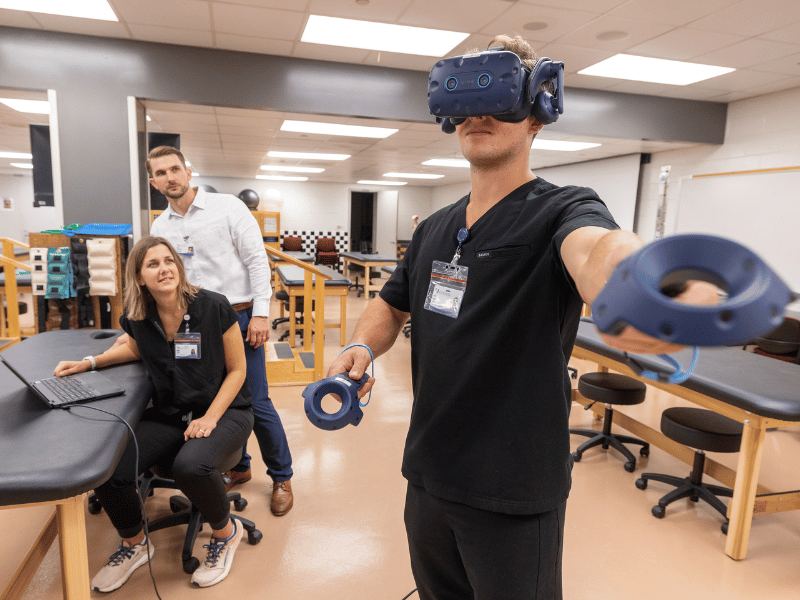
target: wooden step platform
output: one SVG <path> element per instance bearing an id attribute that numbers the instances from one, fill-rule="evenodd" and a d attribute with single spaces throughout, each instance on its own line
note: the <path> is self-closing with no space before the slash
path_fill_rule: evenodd
<path id="1" fill-rule="evenodd" d="M 266 343 L 266 368 L 268 385 L 273 386 L 281 386 L 306 385 L 314 381 L 314 352 L 306 352 L 291 347 L 289 343 L 284 342 Z"/>

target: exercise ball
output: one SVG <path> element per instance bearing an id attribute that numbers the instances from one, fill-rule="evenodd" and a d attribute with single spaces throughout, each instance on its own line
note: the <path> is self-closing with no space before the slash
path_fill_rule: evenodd
<path id="1" fill-rule="evenodd" d="M 255 210 L 258 208 L 259 200 L 259 196 L 254 190 L 250 189 L 244 189 L 238 194 L 238 198 L 244 202 L 247 207 L 251 210 Z"/>
<path id="2" fill-rule="evenodd" d="M 213 186 L 205 184 L 200 184 L 198 187 L 202 188 L 205 191 L 209 193 L 217 193 L 217 191 Z"/>

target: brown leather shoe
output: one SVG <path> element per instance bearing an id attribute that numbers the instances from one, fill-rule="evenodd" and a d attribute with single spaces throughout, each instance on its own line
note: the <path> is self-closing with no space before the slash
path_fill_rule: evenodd
<path id="1" fill-rule="evenodd" d="M 271 501 L 271 512 L 276 516 L 282 516 L 289 512 L 293 505 L 293 495 L 290 480 L 273 483 L 273 487 Z"/>
<path id="2" fill-rule="evenodd" d="M 234 486 L 248 482 L 252 479 L 252 473 L 251 469 L 244 471 L 229 471 L 223 474 L 226 482 L 226 492 L 229 492 Z"/>

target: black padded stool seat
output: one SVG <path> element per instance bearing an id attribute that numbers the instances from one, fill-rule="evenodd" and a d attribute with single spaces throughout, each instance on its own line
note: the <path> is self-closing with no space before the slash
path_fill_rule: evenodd
<path id="1" fill-rule="evenodd" d="M 662 414 L 661 429 L 666 436 L 679 443 L 695 449 L 694 462 L 691 474 L 686 479 L 663 474 L 645 473 L 635 482 L 639 489 L 646 489 L 649 480 L 675 485 L 676 489 L 662 497 L 651 512 L 658 518 L 663 518 L 665 514 L 665 507 L 676 500 L 688 497 L 694 502 L 703 499 L 726 518 L 721 528 L 725 534 L 728 528 L 727 508 L 717 496 L 732 497 L 733 490 L 720 486 L 703 483 L 702 479 L 705 459 L 704 451 L 732 453 L 740 450 L 743 428 L 742 424 L 709 410 L 699 408 L 678 407 L 665 410 Z"/>
<path id="2" fill-rule="evenodd" d="M 649 443 L 630 436 L 612 434 L 613 410 L 612 405 L 635 405 L 643 402 L 646 394 L 646 385 L 638 380 L 619 374 L 600 372 L 584 374 L 578 381 L 578 390 L 585 398 L 606 404 L 603 432 L 587 429 L 570 429 L 570 434 L 582 435 L 590 438 L 587 442 L 583 443 L 572 455 L 575 462 L 579 462 L 587 449 L 600 445 L 605 449 L 612 447 L 619 451 L 628 461 L 623 465 L 626 471 L 631 472 L 635 471 L 636 457 L 622 444 L 634 444 L 641 445 L 640 456 L 649 456 Z"/>

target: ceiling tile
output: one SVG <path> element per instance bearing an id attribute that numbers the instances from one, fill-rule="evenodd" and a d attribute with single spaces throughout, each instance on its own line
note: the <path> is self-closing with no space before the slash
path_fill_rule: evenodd
<path id="1" fill-rule="evenodd" d="M 766 72 L 782 73 L 788 75 L 800 75 L 800 52 L 777 60 L 763 62 L 759 67 L 759 70 L 768 71 Z"/>
<path id="2" fill-rule="evenodd" d="M 211 31 L 210 7 L 208 2 L 195 0 L 138 0 L 134 3 L 116 2 L 114 7 L 117 15 L 128 24 L 135 24 L 174 28 Z"/>
<path id="3" fill-rule="evenodd" d="M 596 19 L 590 23 L 558 39 L 559 43 L 573 45 L 579 47 L 586 47 L 615 52 L 623 52 L 630 48 L 669 31 L 672 27 L 663 23 L 619 18 L 619 17 L 604 16 Z M 607 32 L 623 32 L 628 35 L 620 39 L 610 40 L 597 39 L 597 37 Z"/>
<path id="4" fill-rule="evenodd" d="M 257 37 L 252 37 L 218 32 L 215 36 L 215 47 L 220 49 L 245 52 L 274 55 L 281 55 L 286 56 L 291 54 L 292 48 L 295 42 L 288 40 L 280 40 Z"/>
<path id="5" fill-rule="evenodd" d="M 695 21 L 691 23 L 691 28 L 695 29 L 725 33 L 750 37 L 767 33 L 771 31 L 785 27 L 787 23 L 797 23 L 800 19 L 800 3 L 796 0 L 761 0 L 757 1 L 743 1 Z"/>
<path id="6" fill-rule="evenodd" d="M 460 0 L 456 11 L 451 3 L 435 2 L 428 0 L 414 0 L 397 21 L 398 24 L 442 30 L 455 31 L 466 33 L 481 29 L 499 17 L 505 11 L 509 10 L 513 5 L 506 0 Z"/>
<path id="7" fill-rule="evenodd" d="M 311 14 L 369 21 L 391 23 L 395 22 L 411 3 L 411 0 L 370 0 L 369 4 L 364 6 L 357 4 L 352 0 L 312 0 L 308 3 L 307 11 Z"/>
<path id="8" fill-rule="evenodd" d="M 609 14 L 613 16 L 659 22 L 680 26 L 725 8 L 740 0 L 671 0 L 667 3 L 662 0 L 630 0 L 611 10 Z"/>
<path id="9" fill-rule="evenodd" d="M 353 48 L 347 48 L 318 44 L 307 43 L 297 41 L 291 55 L 300 58 L 338 62 L 346 62 L 360 64 L 364 62 L 370 53 L 368 50 Z"/>
<path id="10" fill-rule="evenodd" d="M 767 63 L 773 60 L 782 58 L 800 52 L 800 46 L 767 40 L 752 38 L 710 53 L 694 57 L 691 62 L 696 62 L 736 68 L 746 68 Z"/>
<path id="11" fill-rule="evenodd" d="M 570 0 L 569 3 L 570 8 L 592 12 L 599 14 L 605 13 L 622 4 L 629 0 Z M 531 4 L 546 7 L 563 7 L 565 3 L 564 0 L 521 0 L 519 4 Z"/>
<path id="12" fill-rule="evenodd" d="M 436 63 L 440 59 L 436 57 L 402 54 L 390 52 L 382 52 L 370 51 L 368 57 L 363 64 L 393 68 L 414 70 L 428 72 Z"/>
<path id="13" fill-rule="evenodd" d="M 589 48 L 581 48 L 573 46 L 564 45 L 559 43 L 548 44 L 537 50 L 537 56 L 542 57 L 548 57 L 555 61 L 565 62 L 565 74 L 574 73 L 589 66 L 593 65 L 614 55 L 614 52 Z"/>
<path id="14" fill-rule="evenodd" d="M 719 89 L 725 92 L 738 92 L 747 90 L 749 87 L 752 90 L 764 89 L 769 86 L 787 79 L 786 75 L 773 73 L 759 72 L 742 69 L 704 81 L 704 87 L 711 87 Z"/>
<path id="15" fill-rule="evenodd" d="M 78 34 L 122 38 L 130 38 L 128 31 L 124 25 L 119 22 L 105 21 L 36 13 L 35 18 L 46 30 L 65 32 Z"/>
<path id="16" fill-rule="evenodd" d="M 214 4 L 233 4 L 255 6 L 265 8 L 269 8 L 293 10 L 305 10 L 309 0 L 214 0 Z"/>
<path id="17" fill-rule="evenodd" d="M 301 28 L 305 22 L 305 16 L 302 12 L 235 5 L 223 5 L 214 3 L 212 7 L 214 25 L 217 32 L 256 37 L 272 38 L 282 40 L 293 40 L 299 35 Z"/>
<path id="18" fill-rule="evenodd" d="M 43 27 L 35 18 L 33 14 L 25 11 L 6 9 L 0 9 L 0 25 L 7 26 L 34 29 L 39 29 Z"/>
<path id="19" fill-rule="evenodd" d="M 800 21 L 791 25 L 762 34 L 760 37 L 771 40 L 797 44 L 800 43 Z"/>
<path id="20" fill-rule="evenodd" d="M 500 34 L 514 35 L 518 34 L 528 41 L 537 40 L 543 42 L 553 41 L 589 23 L 599 15 L 595 12 L 591 12 L 553 7 L 535 6 L 527 4 L 517 3 L 495 20 L 480 29 L 480 32 L 492 36 Z M 525 29 L 525 25 L 532 22 L 545 22 L 548 26 L 544 29 L 530 31 Z"/>
<path id="21" fill-rule="evenodd" d="M 705 32 L 684 28 L 680 28 L 671 31 L 628 49 L 626 53 L 670 60 L 687 60 L 691 58 L 725 48 L 744 40 L 743 36 L 737 36 L 715 32 Z"/>
<path id="22" fill-rule="evenodd" d="M 200 31 L 147 25 L 133 24 L 129 24 L 128 26 L 134 39 L 146 41 L 205 47 L 212 47 L 213 42 L 211 31 Z"/>

